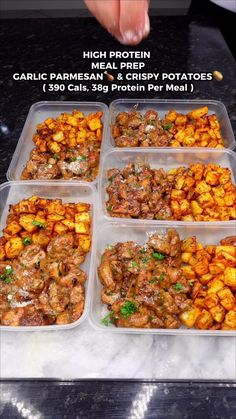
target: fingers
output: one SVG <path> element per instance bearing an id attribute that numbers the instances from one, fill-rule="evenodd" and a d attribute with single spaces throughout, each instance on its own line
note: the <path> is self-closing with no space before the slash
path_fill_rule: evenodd
<path id="1" fill-rule="evenodd" d="M 150 25 L 148 13 L 149 0 L 84 0 L 88 8 L 100 23 L 114 36 L 123 44 L 134 45 L 138 44 L 146 37 L 147 37 L 150 31 Z"/>
<path id="2" fill-rule="evenodd" d="M 121 36 L 120 31 L 119 25 L 120 11 L 120 0 L 84 0 L 88 8 L 91 12 L 101 24 L 103 26 L 114 36 L 119 37 Z"/>
<path id="3" fill-rule="evenodd" d="M 147 37 L 150 31 L 150 25 L 148 13 L 148 0 L 120 0 L 120 29 L 121 37 L 120 41 L 126 44 L 135 45 L 139 43 L 143 38 Z"/>

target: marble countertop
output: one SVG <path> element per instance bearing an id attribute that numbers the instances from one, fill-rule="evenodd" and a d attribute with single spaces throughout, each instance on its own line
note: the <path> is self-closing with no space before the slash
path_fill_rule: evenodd
<path id="1" fill-rule="evenodd" d="M 94 331 L 87 321 L 82 325 L 77 328 L 62 332 L 28 333 L 1 333 L 0 338 L 1 360 L 1 378 L 51 377 L 63 379 L 80 378 L 105 378 L 222 379 L 236 379 L 236 338 L 154 336 L 122 335 L 104 334 Z M 94 100 L 108 102 L 123 95 L 87 94 L 43 94 L 38 82 L 21 83 L 12 81 L 11 76 L 13 72 L 34 71 L 75 71 L 85 72 L 87 63 L 81 57 L 83 47 L 90 49 L 124 49 L 93 21 L 88 19 L 60 19 L 52 20 L 3 21 L 0 30 L 0 39 L 4 40 L 2 44 L 1 53 L 4 58 L 1 86 L 2 93 L 0 111 L 2 139 L 0 145 L 1 164 L 0 171 L 0 182 L 5 181 L 5 175 L 29 108 L 33 103 L 41 100 Z M 197 82 L 194 94 L 165 93 L 164 98 L 192 98 L 220 100 L 226 105 L 234 130 L 236 126 L 235 93 L 235 62 L 218 29 L 208 25 L 202 20 L 189 22 L 187 17 L 171 17 L 166 18 L 153 18 L 151 36 L 138 49 L 152 50 L 152 59 L 147 68 L 157 71 L 180 72 L 209 72 L 217 69 L 224 73 L 224 81 L 220 83 Z M 142 97 L 142 94 L 130 94 L 129 97 Z M 148 97 L 158 97 L 153 94 Z"/>

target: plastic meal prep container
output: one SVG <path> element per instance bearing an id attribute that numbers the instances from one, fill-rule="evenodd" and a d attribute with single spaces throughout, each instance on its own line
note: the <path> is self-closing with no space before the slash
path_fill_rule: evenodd
<path id="1" fill-rule="evenodd" d="M 83 102 L 46 101 L 42 102 L 38 102 L 32 105 L 30 109 L 22 132 L 9 167 L 6 175 L 8 180 L 20 180 L 21 174 L 29 159 L 31 150 L 35 147 L 35 145 L 32 139 L 36 129 L 37 124 L 41 123 L 46 119 L 50 117 L 55 118 L 64 112 L 69 113 L 76 109 L 82 111 L 86 115 L 100 111 L 103 112 L 103 131 L 101 147 L 101 156 L 105 145 L 105 139 L 108 134 L 108 108 L 105 104 L 98 102 Z M 59 182 L 64 181 L 62 178 L 58 180 L 52 180 Z M 92 182 L 88 182 L 91 184 L 96 184 L 96 179 Z M 72 180 L 77 182 L 80 180 Z"/>
<path id="2" fill-rule="evenodd" d="M 91 204 L 91 224 L 92 246 L 91 250 L 86 256 L 85 260 L 81 267 L 87 274 L 87 280 L 85 284 L 85 304 L 82 316 L 76 321 L 70 324 L 41 326 L 19 326 L 15 327 L 9 326 L 0 326 L 0 331 L 41 331 L 69 329 L 79 325 L 85 320 L 88 314 L 90 301 L 90 290 L 92 278 L 93 266 L 92 250 L 95 233 L 95 227 L 94 222 L 96 210 L 96 202 L 95 187 L 86 182 L 63 182 L 45 181 L 41 182 L 35 181 L 17 181 L 13 182 L 6 182 L 0 186 L 0 218 L 1 222 L 0 227 L 0 233 L 2 237 L 2 231 L 6 224 L 6 220 L 9 209 L 9 205 L 15 204 L 22 200 L 35 195 L 49 199 L 62 199 L 62 203 L 75 203 L 82 202 Z"/>
<path id="3" fill-rule="evenodd" d="M 232 149 L 236 146 L 234 135 L 229 118 L 225 105 L 219 101 L 211 100 L 185 100 L 163 99 L 164 100 L 156 99 L 117 99 L 110 104 L 110 125 L 114 124 L 116 116 L 120 112 L 130 111 L 134 107 L 143 113 L 150 109 L 153 109 L 157 111 L 160 118 L 163 118 L 170 109 L 174 109 L 178 112 L 186 114 L 194 109 L 205 106 L 208 106 L 209 110 L 209 114 L 216 114 L 220 124 L 222 136 L 225 146 L 225 148 Z M 110 136 L 108 136 L 108 147 L 116 147 L 111 130 L 110 131 Z M 162 148 L 161 146 L 156 148 Z M 182 146 L 180 149 L 183 150 Z"/>
<path id="4" fill-rule="evenodd" d="M 171 149 L 167 148 L 158 149 L 152 148 L 123 149 L 117 148 L 108 152 L 103 156 L 102 161 L 101 175 L 99 181 L 99 213 L 102 214 L 107 221 L 116 220 L 124 221 L 124 218 L 115 218 L 110 216 L 105 204 L 108 198 L 106 191 L 106 187 L 108 186 L 107 173 L 108 169 L 116 168 L 121 169 L 131 162 L 150 164 L 151 168 L 162 168 L 166 171 L 172 168 L 176 168 L 182 166 L 187 166 L 192 163 L 200 162 L 204 164 L 213 163 L 229 168 L 232 174 L 232 179 L 235 184 L 236 178 L 236 155 L 233 151 L 225 149 L 204 149 L 200 148 L 196 149 L 176 148 Z M 134 219 L 126 218 L 127 223 L 132 223 L 143 224 L 143 223 L 150 224 L 154 220 Z M 188 224 L 192 225 L 197 224 L 204 224 L 207 222 L 201 221 L 188 222 L 184 221 L 175 221 L 175 223 L 182 224 Z M 210 224 L 220 223 L 227 223 L 235 225 L 235 220 L 230 221 L 210 222 Z M 162 220 L 158 220 L 159 224 L 166 223 L 173 223 L 173 221 Z"/>
<path id="5" fill-rule="evenodd" d="M 218 330 L 210 330 L 188 329 L 183 327 L 179 329 L 157 329 L 135 328 L 129 328 L 117 327 L 113 325 L 105 326 L 100 322 L 109 312 L 106 305 L 101 302 L 101 295 L 102 285 L 98 277 L 97 270 L 101 260 L 101 256 L 108 244 L 113 245 L 119 242 L 133 241 L 139 244 L 145 243 L 149 234 L 154 232 L 163 233 L 169 228 L 175 228 L 180 235 L 181 239 L 194 235 L 203 244 L 219 244 L 219 241 L 225 237 L 233 234 L 233 227 L 219 224 L 213 226 L 208 223 L 204 226 L 177 226 L 175 222 L 171 224 L 161 225 L 157 222 L 153 222 L 147 225 L 143 219 L 142 225 L 135 223 L 131 225 L 127 223 L 123 222 L 104 222 L 102 227 L 98 231 L 96 236 L 97 238 L 95 245 L 94 256 L 94 266 L 96 270 L 92 287 L 92 297 L 89 320 L 92 325 L 96 330 L 105 332 L 133 334 L 180 335 L 194 335 L 217 336 L 236 336 L 236 331 Z"/>

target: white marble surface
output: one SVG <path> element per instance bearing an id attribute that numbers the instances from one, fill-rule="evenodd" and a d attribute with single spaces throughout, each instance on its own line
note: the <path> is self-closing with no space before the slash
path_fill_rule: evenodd
<path id="1" fill-rule="evenodd" d="M 2 332 L 0 336 L 1 364 L 0 378 L 27 378 L 31 377 L 68 379 L 81 378 L 136 378 L 185 379 L 236 379 L 236 337 L 194 337 L 182 336 L 176 337 L 172 336 L 116 335 L 94 331 L 87 321 L 80 326 L 72 330 L 58 332 L 22 333 Z"/>

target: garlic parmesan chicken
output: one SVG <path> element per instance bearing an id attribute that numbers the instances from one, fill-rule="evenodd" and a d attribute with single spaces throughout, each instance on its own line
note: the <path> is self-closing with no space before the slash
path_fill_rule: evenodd
<path id="1" fill-rule="evenodd" d="M 111 323 L 118 327 L 137 328 L 161 328 L 174 329 L 184 326 L 190 328 L 217 330 L 236 330 L 236 267 L 235 237 L 229 237 L 221 240 L 220 245 L 208 245 L 204 246 L 196 240 L 194 236 L 181 240 L 175 229 L 169 229 L 165 234 L 153 233 L 149 236 L 147 243 L 140 245 L 131 241 L 116 244 L 107 248 L 101 258 L 101 262 L 98 268 L 98 275 L 103 286 L 101 294 L 101 300 L 107 307 L 109 312 L 101 322 L 106 326 Z"/>
<path id="2" fill-rule="evenodd" d="M 40 198 L 35 196 L 11 206 L 6 227 L 3 232 L 3 236 L 0 240 L 0 324 L 6 326 L 25 326 L 60 325 L 74 322 L 81 317 L 84 309 L 85 297 L 85 284 L 88 276 L 79 266 L 84 262 L 90 247 L 90 222 L 89 205 L 84 203 L 72 204 L 64 204 L 59 200 L 52 200 Z"/>

